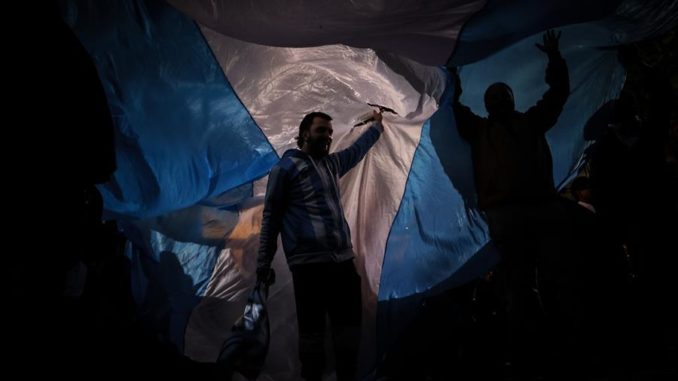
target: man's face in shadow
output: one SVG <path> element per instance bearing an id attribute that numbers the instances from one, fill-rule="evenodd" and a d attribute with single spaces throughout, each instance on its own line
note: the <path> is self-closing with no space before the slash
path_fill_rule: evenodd
<path id="1" fill-rule="evenodd" d="M 485 93 L 484 98 L 486 109 L 491 118 L 503 119 L 511 116 L 515 109 L 514 99 L 512 90 L 507 84 L 500 82 L 490 85 Z"/>
<path id="2" fill-rule="evenodd" d="M 331 121 L 329 121 L 320 117 L 315 117 L 307 135 L 305 143 L 307 145 L 309 153 L 314 157 L 321 158 L 328 155 L 331 143 L 332 143 L 332 137 L 333 131 Z"/>

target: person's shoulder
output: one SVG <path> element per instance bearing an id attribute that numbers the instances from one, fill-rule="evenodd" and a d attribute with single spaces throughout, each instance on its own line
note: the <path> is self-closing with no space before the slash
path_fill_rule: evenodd
<path id="1" fill-rule="evenodd" d="M 308 155 L 302 151 L 298 149 L 290 149 L 285 151 L 278 163 L 275 165 L 284 171 L 296 172 L 303 166 L 307 165 L 307 161 Z"/>
<path id="2" fill-rule="evenodd" d="M 300 160 L 305 160 L 308 158 L 308 154 L 307 154 L 300 150 L 300 149 L 293 148 L 285 151 L 282 156 L 280 160 L 280 162 L 294 162 Z"/>

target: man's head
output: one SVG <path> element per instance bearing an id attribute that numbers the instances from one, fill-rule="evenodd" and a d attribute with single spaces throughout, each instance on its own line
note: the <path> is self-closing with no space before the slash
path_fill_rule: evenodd
<path id="1" fill-rule="evenodd" d="M 637 141 L 640 133 L 641 125 L 641 121 L 636 112 L 637 108 L 635 98 L 633 94 L 623 91 L 619 98 L 615 101 L 613 111 L 608 126 L 621 142 L 629 146 L 633 146 Z"/>
<path id="2" fill-rule="evenodd" d="M 576 201 L 582 201 L 587 203 L 591 203 L 592 197 L 591 187 L 589 178 L 584 176 L 580 176 L 573 180 L 571 186 L 571 190 L 572 194 Z"/>
<path id="3" fill-rule="evenodd" d="M 506 84 L 502 82 L 498 82 L 489 86 L 485 93 L 484 98 L 486 109 L 490 116 L 496 118 L 502 118 L 510 116 L 514 112 L 515 108 L 513 93 L 510 87 Z"/>
<path id="4" fill-rule="evenodd" d="M 308 114 L 303 118 L 299 128 L 299 134 L 297 137 L 297 144 L 301 150 L 315 157 L 322 157 L 327 155 L 331 144 L 333 131 L 331 122 L 332 118 L 327 114 L 320 112 L 313 112 Z"/>
<path id="5" fill-rule="evenodd" d="M 627 45 L 622 45 L 617 48 L 617 57 L 618 61 L 624 69 L 628 71 L 636 68 L 642 62 L 638 53 L 637 49 L 634 45 L 631 44 Z"/>

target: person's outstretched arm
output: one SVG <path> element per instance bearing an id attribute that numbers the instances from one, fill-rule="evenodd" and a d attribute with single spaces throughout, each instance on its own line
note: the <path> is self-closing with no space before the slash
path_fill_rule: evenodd
<path id="1" fill-rule="evenodd" d="M 543 37 L 543 44 L 536 44 L 537 48 L 547 54 L 549 61 L 547 66 L 545 80 L 549 87 L 537 104 L 529 109 L 526 113 L 531 127 L 542 133 L 546 132 L 556 124 L 558 118 L 569 95 L 570 90 L 568 69 L 566 63 L 559 50 L 559 40 L 561 33 L 556 34 L 553 30 L 548 30 Z"/>
<path id="2" fill-rule="evenodd" d="M 375 111 L 373 113 L 374 122 L 371 127 L 366 130 L 351 146 L 343 150 L 330 155 L 330 160 L 332 160 L 336 166 L 339 177 L 341 177 L 357 164 L 366 154 L 379 138 L 384 129 L 382 122 L 382 113 Z"/>
<path id="3" fill-rule="evenodd" d="M 460 103 L 460 97 L 462 92 L 461 81 L 458 73 L 458 69 L 455 67 L 453 68 L 448 68 L 454 80 L 455 92 L 452 105 L 458 131 L 461 137 L 469 142 L 473 140 L 476 134 L 478 129 L 483 122 L 483 118 L 473 113 L 470 108 Z"/>

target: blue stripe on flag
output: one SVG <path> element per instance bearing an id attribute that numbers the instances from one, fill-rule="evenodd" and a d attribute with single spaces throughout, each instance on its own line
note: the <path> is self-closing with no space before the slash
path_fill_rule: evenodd
<path id="1" fill-rule="evenodd" d="M 277 160 L 277 155 L 231 87 L 195 23 L 163 1 L 127 1 L 66 2 L 64 8 L 65 18 L 94 59 L 104 85 L 116 126 L 116 145 L 118 168 L 111 183 L 101 188 L 107 213 L 146 218 L 186 207 L 263 176 Z"/>

